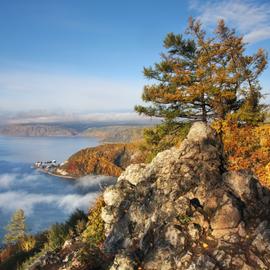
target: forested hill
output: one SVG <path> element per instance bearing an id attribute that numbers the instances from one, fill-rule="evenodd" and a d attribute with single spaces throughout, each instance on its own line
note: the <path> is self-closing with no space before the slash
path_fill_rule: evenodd
<path id="1" fill-rule="evenodd" d="M 130 144 L 104 144 L 96 147 L 83 149 L 79 151 L 73 155 L 68 159 L 64 165 L 59 168 L 59 173 L 63 173 L 74 177 L 78 177 L 91 174 L 100 175 L 119 176 L 126 167 L 132 163 L 136 163 L 141 161 L 140 156 L 138 150 L 134 145 Z"/>
<path id="2" fill-rule="evenodd" d="M 139 140 L 142 138 L 143 134 L 143 129 L 147 126 L 133 126 L 129 125 L 127 126 L 110 126 L 104 127 L 90 128 L 81 133 L 81 135 L 89 137 L 96 137 L 103 141 L 104 142 L 129 142 Z"/>
<path id="3" fill-rule="evenodd" d="M 124 142 L 122 143 L 130 142 L 136 140 L 140 140 L 142 137 L 143 129 L 147 126 L 143 125 L 113 125 L 109 124 L 104 126 L 89 124 L 80 125 L 76 124 L 52 123 L 54 124 L 20 124 L 8 125 L 0 127 L 0 135 L 8 136 L 31 137 L 63 136 L 72 136 L 91 137 L 95 137 L 104 142 Z"/>
<path id="4" fill-rule="evenodd" d="M 67 128 L 59 126 L 54 125 L 40 124 L 17 124 L 15 125 L 11 125 L 5 126 L 0 128 L 0 133 L 1 135 L 10 136 L 34 137 L 53 136 L 73 136 L 78 135 L 77 131 L 71 128 Z"/>

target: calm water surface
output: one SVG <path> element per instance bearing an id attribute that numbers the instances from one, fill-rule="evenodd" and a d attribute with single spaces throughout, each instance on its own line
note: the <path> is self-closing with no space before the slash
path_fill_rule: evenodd
<path id="1" fill-rule="evenodd" d="M 63 221 L 77 208 L 86 210 L 91 202 L 96 196 L 100 188 L 99 183 L 104 178 L 90 177 L 77 180 L 68 180 L 46 175 L 31 168 L 31 164 L 40 160 L 50 160 L 55 159 L 59 162 L 66 160 L 70 155 L 83 148 L 98 145 L 98 140 L 91 138 L 80 138 L 76 137 L 72 138 L 62 137 L 28 137 L 24 138 L 12 137 L 0 137 L 0 243 L 5 231 L 4 229 L 10 219 L 11 215 L 15 210 L 20 208 L 24 210 L 27 218 L 28 231 L 34 233 L 47 228 L 53 223 Z"/>

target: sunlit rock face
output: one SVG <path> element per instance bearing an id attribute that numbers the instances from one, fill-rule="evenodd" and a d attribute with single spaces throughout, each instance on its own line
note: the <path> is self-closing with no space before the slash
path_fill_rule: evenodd
<path id="1" fill-rule="evenodd" d="M 149 164 L 132 165 L 120 176 L 116 184 L 104 193 L 105 206 L 102 213 L 105 221 L 107 238 L 105 244 L 105 250 L 116 257 L 110 270 L 131 270 L 140 267 L 145 270 L 164 270 L 187 269 L 191 270 L 220 269 L 270 269 L 270 225 L 269 204 L 270 196 L 269 191 L 262 187 L 254 176 L 244 172 L 228 172 L 224 169 L 221 143 L 212 129 L 203 123 L 194 123 L 188 135 L 179 148 L 173 148 L 158 154 L 156 158 Z"/>

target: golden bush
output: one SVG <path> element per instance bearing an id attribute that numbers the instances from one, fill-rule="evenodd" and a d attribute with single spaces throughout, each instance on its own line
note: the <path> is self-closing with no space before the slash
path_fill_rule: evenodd
<path id="1" fill-rule="evenodd" d="M 100 196 L 96 201 L 93 207 L 90 209 L 88 218 L 88 222 L 86 228 L 82 234 L 83 241 L 88 243 L 92 246 L 97 246 L 101 244 L 105 239 L 104 226 L 104 222 L 101 217 L 101 214 L 102 208 L 105 204 L 102 196 Z"/>
<path id="2" fill-rule="evenodd" d="M 21 250 L 26 251 L 24 252 L 28 252 L 34 249 L 36 244 L 36 240 L 35 237 L 30 235 L 31 236 L 27 236 L 23 238 L 20 242 L 20 246 Z"/>
<path id="3" fill-rule="evenodd" d="M 262 184 L 266 186 L 270 187 L 270 124 L 261 124 L 257 126 L 249 125 L 242 125 L 233 120 L 228 117 L 226 121 L 219 122 L 215 122 L 213 125 L 216 130 L 221 133 L 224 145 L 224 150 L 227 157 L 228 169 L 233 170 L 247 169 L 251 171 L 256 174 Z"/>

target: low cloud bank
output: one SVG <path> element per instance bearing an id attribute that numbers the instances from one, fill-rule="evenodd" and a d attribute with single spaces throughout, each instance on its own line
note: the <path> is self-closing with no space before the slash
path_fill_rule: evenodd
<path id="1" fill-rule="evenodd" d="M 75 209 L 79 208 L 80 209 L 87 210 L 92 202 L 93 202 L 98 195 L 98 192 L 90 193 L 83 195 L 76 194 L 58 195 L 48 195 L 32 193 L 10 191 L 6 192 L 0 193 L 0 209 L 5 212 L 13 212 L 18 209 L 23 209 L 27 215 L 31 215 L 34 211 L 34 207 L 38 204 L 52 204 L 58 207 L 67 213 L 72 213 Z"/>
<path id="2" fill-rule="evenodd" d="M 11 188 L 17 185 L 20 180 L 20 183 L 25 182 L 35 181 L 39 179 L 40 177 L 40 175 L 36 174 L 30 174 L 22 173 L 24 174 L 16 173 L 6 173 L 0 175 L 0 188 L 5 188 L 3 189 Z"/>
<path id="3" fill-rule="evenodd" d="M 90 191 L 98 190 L 102 190 L 106 187 L 116 183 L 116 177 L 106 176 L 100 176 L 88 175 L 90 176 L 85 176 L 80 178 L 76 180 L 76 182 L 75 186 L 80 189 L 87 190 L 92 190 Z"/>
<path id="4" fill-rule="evenodd" d="M 5 212 L 13 212 L 18 209 L 23 209 L 28 215 L 32 213 L 33 212 L 33 208 L 36 204 L 43 203 L 55 203 L 56 199 L 58 198 L 54 195 L 46 195 L 40 194 L 28 193 L 21 191 L 15 192 L 17 191 L 10 191 L 6 192 L 0 193 L 0 209 Z"/>
<path id="5" fill-rule="evenodd" d="M 103 176 L 86 176 L 78 179 L 70 185 L 63 187 L 63 194 L 55 194 L 51 192 L 49 194 L 43 193 L 39 186 L 38 188 L 32 190 L 34 182 L 39 183 L 44 180 L 39 174 L 30 174 L 8 173 L 0 175 L 0 198 L 0 210 L 7 213 L 13 212 L 18 209 L 23 209 L 28 216 L 32 214 L 35 210 L 35 207 L 41 204 L 46 204 L 50 207 L 57 207 L 64 212 L 69 214 L 78 208 L 86 211 L 94 201 L 100 192 L 102 190 L 106 187 L 115 183 L 116 179 L 115 177 Z M 29 187 L 29 192 L 27 188 L 27 183 Z"/>
<path id="6" fill-rule="evenodd" d="M 14 179 L 16 179 L 16 176 L 13 174 L 2 174 L 0 177 L 0 188 L 7 188 L 11 186 L 14 182 Z"/>

